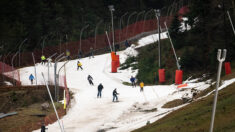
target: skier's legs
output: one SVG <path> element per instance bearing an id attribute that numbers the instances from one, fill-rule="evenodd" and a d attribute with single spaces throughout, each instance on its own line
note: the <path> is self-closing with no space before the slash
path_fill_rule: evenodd
<path id="1" fill-rule="evenodd" d="M 90 85 L 94 85 L 92 81 L 93 80 L 89 80 Z"/>

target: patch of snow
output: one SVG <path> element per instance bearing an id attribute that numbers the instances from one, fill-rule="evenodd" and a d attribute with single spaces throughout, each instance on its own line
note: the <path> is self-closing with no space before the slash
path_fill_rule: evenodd
<path id="1" fill-rule="evenodd" d="M 138 46 L 134 47 L 136 48 L 139 48 L 153 43 L 158 41 L 159 40 L 159 36 L 158 33 L 156 34 L 150 35 L 140 39 L 138 42 Z M 160 39 L 164 39 L 168 38 L 167 33 L 168 32 L 162 32 L 160 37 L 162 38 Z"/>

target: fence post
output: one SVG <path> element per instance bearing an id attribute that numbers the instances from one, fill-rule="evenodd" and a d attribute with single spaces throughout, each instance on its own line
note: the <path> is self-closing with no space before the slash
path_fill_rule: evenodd
<path id="1" fill-rule="evenodd" d="M 37 84 L 37 77 L 36 66 L 35 62 L 34 53 L 32 51 L 32 56 L 34 64 L 34 68 L 35 76 L 36 86 Z"/>
<path id="2" fill-rule="evenodd" d="M 61 130 L 61 132 L 64 132 L 64 130 L 61 125 L 60 122 L 60 121 L 57 111 L 55 107 L 54 102 L 51 95 L 48 85 L 45 80 L 44 75 L 42 72 L 43 79 L 47 89 L 49 95 L 54 109 L 57 119 L 59 125 Z"/>
<path id="3" fill-rule="evenodd" d="M 210 128 L 210 132 L 213 132 L 214 123 L 214 119 L 216 110 L 217 98 L 218 94 L 218 90 L 220 81 L 220 77 L 221 73 L 222 64 L 226 57 L 226 49 L 223 50 L 223 55 L 221 59 L 221 49 L 219 49 L 217 53 L 217 59 L 219 62 L 218 70 L 217 75 L 217 80 L 215 92 L 214 101 L 213 105 L 212 114 Z"/>

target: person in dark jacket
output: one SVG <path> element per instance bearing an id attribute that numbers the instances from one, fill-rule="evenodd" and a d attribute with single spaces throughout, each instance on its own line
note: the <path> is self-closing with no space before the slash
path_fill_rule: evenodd
<path id="1" fill-rule="evenodd" d="M 130 79 L 130 80 L 132 84 L 132 87 L 136 87 L 135 79 L 132 75 Z"/>
<path id="2" fill-rule="evenodd" d="M 113 90 L 113 103 L 114 101 L 118 102 L 118 97 L 116 96 L 120 93 L 117 93 L 116 88 Z"/>
<path id="3" fill-rule="evenodd" d="M 45 123 L 43 121 L 41 127 L 41 132 L 45 132 L 47 128 L 45 127 Z"/>
<path id="4" fill-rule="evenodd" d="M 128 48 L 130 46 L 128 42 L 128 40 L 126 40 L 125 43 L 125 47 Z"/>
<path id="5" fill-rule="evenodd" d="M 101 95 L 103 87 L 104 86 L 100 83 L 98 86 L 98 91 L 97 98 L 99 98 L 100 96 L 100 99 L 102 95 Z"/>
<path id="6" fill-rule="evenodd" d="M 30 74 L 29 79 L 31 82 L 31 86 L 33 84 L 34 76 L 31 74 Z"/>
<path id="7" fill-rule="evenodd" d="M 89 82 L 90 85 L 94 85 L 92 80 L 94 79 L 89 75 L 88 74 L 88 78 L 87 78 Z"/>

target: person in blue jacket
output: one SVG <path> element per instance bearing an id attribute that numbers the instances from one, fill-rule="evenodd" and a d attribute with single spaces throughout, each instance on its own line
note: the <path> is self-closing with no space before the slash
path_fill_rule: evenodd
<path id="1" fill-rule="evenodd" d="M 130 79 L 130 80 L 132 84 L 132 87 L 136 87 L 135 79 L 132 75 Z"/>
<path id="2" fill-rule="evenodd" d="M 30 73 L 29 79 L 31 82 L 31 84 L 33 84 L 34 76 L 31 74 Z"/>

